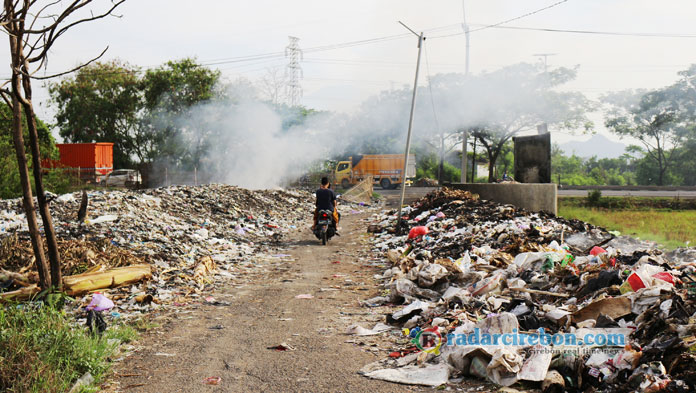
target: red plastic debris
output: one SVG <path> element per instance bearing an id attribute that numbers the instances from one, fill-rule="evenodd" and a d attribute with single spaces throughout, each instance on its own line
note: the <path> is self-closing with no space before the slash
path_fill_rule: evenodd
<path id="1" fill-rule="evenodd" d="M 632 273 L 627 279 L 633 291 L 638 291 L 638 290 L 646 287 L 645 284 L 638 274 L 634 273 Z"/>
<path id="2" fill-rule="evenodd" d="M 603 253 L 606 253 L 606 250 L 601 247 L 597 246 L 595 246 L 591 249 L 590 253 L 592 256 L 596 256 Z"/>
<path id="3" fill-rule="evenodd" d="M 673 285 L 675 284 L 674 277 L 668 272 L 660 272 L 653 275 L 651 277 L 656 278 L 669 283 Z"/>
<path id="4" fill-rule="evenodd" d="M 412 228 L 409 232 L 408 239 L 412 239 L 425 235 L 429 232 L 429 229 L 425 226 L 417 226 Z"/>

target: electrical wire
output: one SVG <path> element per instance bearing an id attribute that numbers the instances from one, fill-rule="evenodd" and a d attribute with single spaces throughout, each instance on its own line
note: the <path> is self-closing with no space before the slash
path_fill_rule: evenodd
<path id="1" fill-rule="evenodd" d="M 426 65 L 426 71 L 428 78 L 428 86 L 430 98 L 431 105 L 436 126 L 438 134 L 440 133 L 440 126 L 435 107 L 432 88 L 431 77 L 430 73 L 429 64 L 427 45 L 425 45 L 425 41 L 423 42 L 425 55 Z"/>
<path id="2" fill-rule="evenodd" d="M 483 30 L 485 29 L 492 28 L 534 15 L 567 2 L 568 0 L 561 0 L 542 8 L 527 13 L 514 18 L 509 19 L 493 24 L 484 26 L 468 31 L 470 33 Z M 443 38 L 465 34 L 467 32 L 458 32 L 458 33 L 429 37 L 431 39 Z"/>
<path id="3" fill-rule="evenodd" d="M 668 38 L 696 38 L 696 34 L 684 34 L 662 33 L 650 33 L 628 32 L 595 31 L 587 30 L 558 29 L 550 28 L 522 27 L 518 26 L 493 26 L 491 27 L 502 29 L 523 30 L 547 32 L 571 33 L 576 34 L 606 35 L 615 36 L 653 37 Z"/>

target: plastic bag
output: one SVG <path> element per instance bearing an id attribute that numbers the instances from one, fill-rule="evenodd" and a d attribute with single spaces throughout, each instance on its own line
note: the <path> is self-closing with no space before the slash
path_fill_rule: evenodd
<path id="1" fill-rule="evenodd" d="M 412 239 L 425 235 L 429 233 L 429 229 L 427 227 L 423 226 L 418 226 L 411 228 L 408 235 L 408 239 Z"/>
<path id="2" fill-rule="evenodd" d="M 91 302 L 89 304 L 86 308 L 86 310 L 91 311 L 91 310 L 98 311 L 102 311 L 109 310 L 114 307 L 114 302 L 107 298 L 103 294 L 99 293 L 95 293 L 92 298 Z"/>

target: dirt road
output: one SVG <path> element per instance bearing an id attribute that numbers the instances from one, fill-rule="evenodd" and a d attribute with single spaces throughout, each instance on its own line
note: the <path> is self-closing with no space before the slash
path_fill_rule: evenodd
<path id="1" fill-rule="evenodd" d="M 115 373 L 108 391 L 141 392 L 288 392 L 293 391 L 330 392 L 389 392 L 420 391 L 420 388 L 370 380 L 355 373 L 364 365 L 386 356 L 390 347 L 387 342 L 371 351 L 359 345 L 360 340 L 344 334 L 346 327 L 353 323 L 360 323 L 367 328 L 383 320 L 383 316 L 359 305 L 357 301 L 376 295 L 378 290 L 372 276 L 381 270 L 366 263 L 370 262 L 366 244 L 364 214 L 344 215 L 340 237 L 333 239 L 328 246 L 321 246 L 307 229 L 285 243 L 286 250 L 279 251 L 289 255 L 264 261 L 212 295 L 218 300 L 230 302 L 229 306 L 192 305 L 160 317 L 155 321 L 162 325 L 145 334 L 137 345 L 139 349 L 115 366 Z M 267 349 L 285 342 L 295 349 L 288 351 Z M 207 377 L 221 377 L 219 385 L 208 385 L 203 382 Z M 312 299 L 296 299 L 299 294 L 311 294 Z"/>

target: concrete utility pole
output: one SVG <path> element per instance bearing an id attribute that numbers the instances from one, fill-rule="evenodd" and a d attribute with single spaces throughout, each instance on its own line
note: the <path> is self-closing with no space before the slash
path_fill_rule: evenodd
<path id="1" fill-rule="evenodd" d="M 460 183 L 466 183 L 467 165 L 468 158 L 467 153 L 467 139 L 468 135 L 466 128 L 462 128 L 462 149 L 461 168 Z M 465 33 L 466 47 L 465 71 L 465 75 L 469 76 L 470 40 L 470 30 L 466 20 L 465 4 L 465 0 L 462 0 L 463 21 L 462 26 Z"/>
<path id="2" fill-rule="evenodd" d="M 286 87 L 286 95 L 290 106 L 294 107 L 298 105 L 303 94 L 299 81 L 303 76 L 302 70 L 299 63 L 303 58 L 303 53 L 298 44 L 300 38 L 289 36 L 289 44 L 285 50 L 285 57 L 290 59 L 286 69 L 286 78 L 288 81 Z"/>
<path id="3" fill-rule="evenodd" d="M 407 137 L 402 175 L 403 179 L 401 186 L 401 192 L 398 212 L 397 229 L 400 228 L 402 219 L 402 208 L 405 196 L 406 178 L 408 163 L 413 122 L 418 80 L 420 63 L 422 48 L 425 38 L 422 31 L 419 35 L 403 23 L 399 21 L 399 23 L 418 37 L 418 50 L 417 61 L 414 84 L 411 106 Z"/>
<path id="4" fill-rule="evenodd" d="M 558 53 L 538 53 L 540 54 L 535 54 L 532 56 L 543 57 L 544 67 L 544 72 L 547 73 L 548 73 L 548 65 L 547 60 L 549 56 L 553 56 L 557 54 Z"/>

